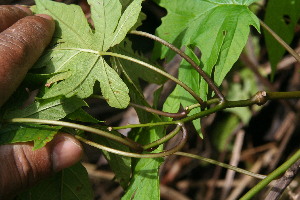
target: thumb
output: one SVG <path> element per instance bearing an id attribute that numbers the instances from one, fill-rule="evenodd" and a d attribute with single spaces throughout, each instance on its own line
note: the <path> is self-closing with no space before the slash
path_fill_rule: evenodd
<path id="1" fill-rule="evenodd" d="M 54 172 L 60 171 L 61 169 L 66 168 L 74 164 L 80 160 L 82 153 L 82 149 L 80 144 L 73 136 L 66 134 L 59 134 L 43 148 L 36 150 L 32 150 L 32 143 L 21 143 L 17 144 L 0 146 L 0 190 L 1 198 L 6 199 L 12 198 L 18 192 L 31 186 L 38 181 L 50 175 Z"/>

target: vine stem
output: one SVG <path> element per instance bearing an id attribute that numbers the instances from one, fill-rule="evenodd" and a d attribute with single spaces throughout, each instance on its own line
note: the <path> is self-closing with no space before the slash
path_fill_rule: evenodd
<path id="1" fill-rule="evenodd" d="M 102 56 L 111 56 L 116 57 L 134 62 L 150 69 L 160 74 L 173 81 L 182 87 L 194 97 L 201 106 L 202 107 L 206 107 L 205 103 L 191 88 L 181 81 L 173 76 L 162 70 L 154 66 L 147 63 L 134 58 L 116 53 L 110 52 L 105 52 L 97 51 L 89 49 L 73 48 L 58 48 L 55 50 L 77 50 L 83 52 L 87 52 L 95 54 Z"/>
<path id="2" fill-rule="evenodd" d="M 217 103 L 217 105 L 190 116 L 184 118 L 179 120 L 173 121 L 161 122 L 142 124 L 130 124 L 125 126 L 115 127 L 111 127 L 112 130 L 116 130 L 130 128 L 149 127 L 154 126 L 175 125 L 180 123 L 184 123 L 195 120 L 195 119 L 202 118 L 218 111 L 228 108 L 239 107 L 243 107 L 255 105 L 263 105 L 269 100 L 283 99 L 300 98 L 300 91 L 286 92 L 274 92 L 258 91 L 254 96 L 250 98 L 245 100 L 233 101 L 229 101 L 221 102 L 216 99 L 208 100 L 209 104 L 212 104 Z M 198 105 L 193 105 L 193 108 L 197 106 Z"/>
<path id="3" fill-rule="evenodd" d="M 154 158 L 165 157 L 175 153 L 181 150 L 187 141 L 187 131 L 183 125 L 181 125 L 182 133 L 182 138 L 180 142 L 174 147 L 172 149 L 166 150 L 162 152 L 158 153 L 152 153 L 144 154 L 128 152 L 123 151 L 115 149 L 105 146 L 99 144 L 88 140 L 84 138 L 77 135 L 75 136 L 78 140 L 83 142 L 91 146 L 95 147 L 99 149 L 113 153 L 124 156 L 138 158 Z"/>
<path id="4" fill-rule="evenodd" d="M 221 167 L 229 169 L 237 172 L 240 173 L 253 177 L 259 179 L 265 179 L 267 176 L 259 174 L 254 173 L 237 167 L 227 164 L 220 162 L 217 161 L 212 159 L 206 158 L 201 156 L 188 153 L 182 152 L 176 152 L 175 155 L 178 155 L 188 157 L 210 163 L 211 164 L 217 165 Z"/>
<path id="5" fill-rule="evenodd" d="M 182 126 L 180 123 L 175 129 L 165 136 L 149 144 L 142 146 L 144 150 L 150 149 L 160 145 L 161 144 L 162 144 L 166 142 L 175 136 L 180 130 Z"/>
<path id="6" fill-rule="evenodd" d="M 150 107 L 140 105 L 133 103 L 129 103 L 130 106 L 137 108 L 139 108 L 148 112 L 163 116 L 173 118 L 181 118 L 187 116 L 187 114 L 190 112 L 187 110 L 183 110 L 182 112 L 174 113 L 170 113 L 154 109 Z M 90 97 L 94 98 L 101 99 L 105 100 L 105 98 L 100 95 L 91 95 Z"/>
<path id="7" fill-rule="evenodd" d="M 297 52 L 292 49 L 284 40 L 280 37 L 266 24 L 261 20 L 260 21 L 261 26 L 273 36 L 275 40 L 277 40 L 280 44 L 281 45 L 298 61 L 300 64 L 300 57 L 297 53 Z"/>
<path id="8" fill-rule="evenodd" d="M 136 30 L 130 32 L 130 34 L 132 34 L 147 37 L 156 41 L 166 46 L 175 52 L 188 62 L 202 77 L 207 83 L 209 86 L 216 94 L 220 99 L 222 102 L 226 100 L 224 96 L 217 86 L 215 84 L 211 78 L 194 62 L 191 58 L 182 51 L 173 45 L 162 39 L 154 35 L 145 32 L 139 31 L 134 31 Z"/>
<path id="9" fill-rule="evenodd" d="M 28 118 L 13 118 L 8 120 L 7 120 L 4 122 L 13 123 L 35 123 L 42 124 L 55 125 L 67 127 L 81 130 L 96 134 L 110 139 L 114 140 L 127 146 L 134 150 L 141 152 L 143 149 L 141 145 L 131 140 L 125 139 L 121 137 L 115 135 L 98 129 L 82 125 L 68 122 L 51 120 L 38 119 Z"/>
<path id="10" fill-rule="evenodd" d="M 294 155 L 279 167 L 270 174 L 264 179 L 256 185 L 243 196 L 240 200 L 247 200 L 252 199 L 252 197 L 265 187 L 272 181 L 282 174 L 298 160 L 300 159 L 300 148 Z"/>

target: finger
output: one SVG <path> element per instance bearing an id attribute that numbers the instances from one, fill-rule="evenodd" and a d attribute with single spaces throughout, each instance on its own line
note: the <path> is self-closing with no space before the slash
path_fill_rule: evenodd
<path id="1" fill-rule="evenodd" d="M 73 137 L 67 134 L 59 134 L 43 148 L 32 151 L 32 144 L 28 143 L 22 144 L 6 145 L 0 146 L 0 162 L 2 163 L 0 166 L 0 189 L 1 199 L 9 199 L 14 197 L 21 190 L 25 189 L 33 185 L 40 180 L 52 174 L 52 173 L 71 166 L 80 160 L 82 153 L 82 149 L 80 143 Z"/>
<path id="2" fill-rule="evenodd" d="M 46 18 L 49 16 L 42 15 L 38 16 L 28 16 L 21 19 L 10 27 L 1 33 L 0 34 L 0 107 L 15 90 L 19 85 L 25 76 L 30 67 L 34 64 L 45 48 L 51 40 L 54 30 L 54 21 Z"/>
<path id="3" fill-rule="evenodd" d="M 6 29 L 10 26 L 17 22 L 18 20 L 29 15 L 32 15 L 32 12 L 28 8 L 21 6 L 16 6 L 6 5 L 2 5 L 4 6 L 0 6 L 0 32 L 1 32 Z"/>

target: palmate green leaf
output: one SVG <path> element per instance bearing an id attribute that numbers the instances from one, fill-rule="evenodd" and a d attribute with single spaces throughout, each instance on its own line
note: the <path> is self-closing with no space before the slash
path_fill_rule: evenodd
<path id="1" fill-rule="evenodd" d="M 45 99 L 61 96 L 71 97 L 75 95 L 81 98 L 85 98 L 89 96 L 93 93 L 93 88 L 96 81 L 100 81 L 101 92 L 111 107 L 122 108 L 127 107 L 129 100 L 128 89 L 122 80 L 119 76 L 99 54 L 92 53 L 96 51 L 105 51 L 119 43 L 124 39 L 127 33 L 134 25 L 137 21 L 141 10 L 141 5 L 142 0 L 134 0 L 121 14 L 122 4 L 117 0 L 98 1 L 94 0 L 87 1 L 91 4 L 92 18 L 94 22 L 95 30 L 91 29 L 80 7 L 73 5 L 71 6 L 51 1 L 36 0 L 37 8 L 37 12 L 51 15 L 56 21 L 56 29 L 54 36 L 53 44 L 58 44 L 45 55 L 36 63 L 36 68 L 41 68 L 43 73 L 48 73 L 55 74 L 53 78 L 48 80 L 49 90 L 41 97 Z M 88 51 L 81 51 L 80 49 L 90 50 Z"/>
<path id="2" fill-rule="evenodd" d="M 253 25 L 259 32 L 259 19 L 249 10 L 247 6 L 255 1 L 251 0 L 249 1 L 243 0 L 212 0 L 214 1 L 202 0 L 195 1 L 191 0 L 175 0 L 171 1 L 165 0 L 159 0 L 159 5 L 166 8 L 168 12 L 167 16 L 162 19 L 162 24 L 157 30 L 157 34 L 158 36 L 179 47 L 183 46 L 187 46 L 191 44 L 196 46 L 200 49 L 202 54 L 201 61 L 204 64 L 203 68 L 210 76 L 214 70 L 214 80 L 217 85 L 220 85 L 226 75 L 238 58 L 242 50 L 246 43 L 250 29 L 249 25 Z M 155 49 L 159 53 L 161 53 L 161 59 L 167 55 L 168 49 L 158 44 Z M 201 97 L 207 96 L 207 86 L 205 86 Z"/>
<path id="3" fill-rule="evenodd" d="M 283 1 L 279 0 L 269 0 L 267 6 L 264 20 L 266 24 L 282 38 L 287 44 L 291 43 L 295 33 L 295 27 L 297 26 L 300 15 L 300 0 L 287 0 Z M 272 69 L 272 78 L 273 78 L 278 63 L 284 54 L 286 50 L 266 31 L 264 31 L 265 39 L 269 57 Z"/>
<path id="4" fill-rule="evenodd" d="M 49 178 L 44 180 L 40 182 L 35 186 L 27 191 L 24 192 L 18 196 L 17 200 L 78 200 L 93 200 L 93 193 L 86 169 L 82 165 L 81 163 L 78 163 L 70 167 L 59 172 Z"/>
<path id="5" fill-rule="evenodd" d="M 34 145 L 33 150 L 35 150 L 41 148 L 46 145 L 46 143 L 52 140 L 55 135 L 62 127 L 58 126 L 54 127 L 46 126 L 47 125 L 29 124 L 6 124 L 8 125 L 3 125 L 0 130 L 0 145 L 7 144 L 22 142 L 25 142 L 34 141 Z"/>

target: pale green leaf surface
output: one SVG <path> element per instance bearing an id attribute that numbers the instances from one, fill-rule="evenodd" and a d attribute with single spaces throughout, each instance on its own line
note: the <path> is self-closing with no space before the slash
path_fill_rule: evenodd
<path id="1" fill-rule="evenodd" d="M 115 44 L 119 44 L 125 37 L 127 33 L 136 23 L 139 17 L 139 15 L 141 11 L 141 4 L 143 0 L 134 0 L 125 10 L 119 21 L 118 25 L 114 33 L 112 34 L 110 38 L 107 38 L 108 41 L 111 41 L 109 46 L 111 47 L 117 45 Z"/>
<path id="2" fill-rule="evenodd" d="M 94 32 L 90 27 L 79 6 L 68 6 L 63 4 L 50 1 L 45 1 L 37 0 L 37 12 L 51 15 L 57 22 L 53 43 L 58 42 L 56 46 L 40 59 L 36 64 L 36 68 L 43 68 L 41 73 L 54 73 L 53 77 L 47 81 L 49 88 L 42 97 L 45 99 L 61 96 L 71 97 L 75 95 L 80 98 L 85 98 L 89 96 L 93 93 L 95 82 L 99 81 L 103 95 L 111 107 L 122 108 L 127 107 L 129 100 L 128 89 L 117 73 L 105 62 L 103 58 L 95 53 L 100 50 L 106 51 L 111 47 L 121 42 L 125 37 L 127 33 L 135 24 L 140 16 L 141 4 L 142 0 L 134 0 L 121 15 L 122 5 L 119 1 L 114 0 L 102 2 L 90 0 L 92 12 L 92 17 L 95 27 Z M 82 51 L 78 49 L 85 49 L 89 51 Z M 76 50 L 71 48 L 77 48 Z"/>
<path id="3" fill-rule="evenodd" d="M 196 2 L 189 0 L 174 0 L 171 2 L 167 0 L 161 0 L 159 5 L 165 7 L 168 12 L 167 16 L 162 19 L 162 24 L 157 30 L 157 35 L 171 43 L 182 46 L 195 45 L 201 50 L 202 55 L 201 60 L 204 69 L 210 76 L 214 69 L 214 80 L 218 86 L 220 85 L 224 78 L 238 58 L 242 50 L 246 43 L 250 29 L 249 25 L 253 25 L 259 31 L 259 22 L 257 17 L 246 6 L 254 1 L 244 1 L 240 0 L 230 1 L 216 0 L 212 1 L 200 0 Z M 165 57 L 169 49 L 157 45 L 155 50 L 162 53 L 160 57 Z M 202 93 L 201 98 L 207 95 L 207 86 L 201 86 Z"/>
<path id="4" fill-rule="evenodd" d="M 67 115 L 75 111 L 83 106 L 87 106 L 87 104 L 82 100 L 75 97 L 71 97 L 73 98 L 65 99 L 59 99 L 54 101 L 42 103 L 43 102 L 36 102 L 31 104 L 25 108 L 23 109 L 19 109 L 8 111 L 7 110 L 3 118 L 5 119 L 18 118 L 34 118 L 41 119 L 54 120 L 58 120 L 63 118 Z"/>
<path id="5" fill-rule="evenodd" d="M 126 85 L 119 76 L 114 69 L 111 68 L 101 56 L 99 59 L 100 66 L 101 68 L 99 72 L 100 74 L 101 79 L 99 79 L 102 93 L 109 105 L 113 106 L 113 105 L 118 108 L 123 108 L 127 106 L 130 100 L 128 93 L 129 93 L 129 90 Z"/>
<path id="6" fill-rule="evenodd" d="M 17 197 L 21 200 L 80 200 L 90 200 L 94 199 L 91 185 L 89 181 L 88 175 L 86 170 L 81 163 L 77 163 L 71 167 L 65 169 L 46 179 L 41 181 L 36 185 L 32 188 L 24 192 Z"/>
<path id="7" fill-rule="evenodd" d="M 9 144 L 21 142 L 25 142 L 34 141 L 34 143 L 33 150 L 41 148 L 46 145 L 46 143 L 52 140 L 55 135 L 62 127 L 58 126 L 54 127 L 46 126 L 47 125 L 29 124 L 9 124 L 1 127 L 0 132 L 0 145 L 7 144 Z"/>
<path id="8" fill-rule="evenodd" d="M 103 1 L 93 0 L 89 0 L 88 2 L 91 6 L 92 19 L 94 23 L 95 27 L 95 36 L 99 40 L 95 43 L 94 47 L 99 50 L 102 51 L 106 51 L 109 49 L 110 45 L 111 39 L 107 39 L 109 38 L 113 35 L 118 23 L 121 13 L 122 6 L 119 0 L 109 0 Z"/>
<path id="9" fill-rule="evenodd" d="M 55 1 L 35 0 L 37 8 L 36 12 L 39 13 L 49 14 L 51 16 L 56 20 L 56 27 L 54 35 L 54 41 L 62 43 L 67 47 L 75 47 L 88 48 L 92 45 L 93 36 L 92 31 L 89 26 L 82 10 L 79 6 L 73 5 L 68 5 L 61 3 L 53 2 Z"/>
<path id="10" fill-rule="evenodd" d="M 278 0 L 269 0 L 267 6 L 264 21 L 268 26 L 284 40 L 287 44 L 291 43 L 295 33 L 295 28 L 298 24 L 298 21 L 300 17 L 300 1 L 296 0 L 284 0 L 286 1 Z M 273 77 L 278 63 L 286 51 L 268 32 L 264 30 L 266 45 L 268 52 L 269 59 L 271 63 L 272 71 L 272 75 Z"/>

